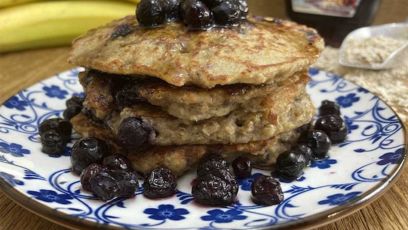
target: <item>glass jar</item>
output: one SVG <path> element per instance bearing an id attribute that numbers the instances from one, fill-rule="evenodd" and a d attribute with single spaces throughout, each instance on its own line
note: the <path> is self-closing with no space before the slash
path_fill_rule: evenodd
<path id="1" fill-rule="evenodd" d="M 337 48 L 348 33 L 357 28 L 370 25 L 373 20 L 381 0 L 286 0 L 286 7 L 288 16 L 292 20 L 316 28 L 325 39 L 326 44 Z"/>

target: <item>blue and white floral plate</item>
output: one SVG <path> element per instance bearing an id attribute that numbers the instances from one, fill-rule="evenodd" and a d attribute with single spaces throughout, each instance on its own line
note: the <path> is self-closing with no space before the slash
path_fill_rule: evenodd
<path id="1" fill-rule="evenodd" d="M 20 92 L 6 101 L 0 110 L 0 187 L 13 200 L 30 210 L 53 221 L 72 227 L 97 227 L 139 229 L 140 228 L 165 229 L 207 229 L 230 228 L 236 229 L 309 227 L 319 225 L 347 215 L 373 200 L 385 191 L 397 177 L 403 166 L 406 153 L 406 139 L 403 126 L 396 114 L 381 100 L 366 90 L 351 83 L 335 75 L 314 69 L 310 69 L 311 81 L 308 86 L 308 91 L 317 107 L 323 99 L 335 100 L 341 107 L 350 132 L 347 141 L 330 149 L 330 158 L 313 163 L 297 181 L 290 183 L 282 181 L 285 200 L 279 205 L 268 207 L 255 205 L 250 199 L 250 187 L 252 179 L 247 179 L 240 182 L 239 201 L 234 206 L 209 208 L 197 205 L 192 200 L 190 184 L 194 177 L 193 172 L 179 179 L 178 193 L 172 198 L 157 200 L 149 200 L 144 198 L 140 189 L 134 199 L 116 199 L 106 203 L 97 200 L 90 194 L 80 189 L 79 178 L 70 173 L 69 146 L 62 156 L 54 158 L 42 153 L 38 132 L 38 124 L 51 117 L 60 116 L 65 106 L 65 100 L 73 94 L 82 94 L 77 77 L 79 68 L 56 75 Z M 253 178 L 258 173 L 270 174 L 270 172 L 255 171 Z"/>

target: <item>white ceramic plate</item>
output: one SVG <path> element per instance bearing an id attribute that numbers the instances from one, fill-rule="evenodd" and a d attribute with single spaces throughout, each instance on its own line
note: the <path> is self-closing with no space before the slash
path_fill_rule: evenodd
<path id="1" fill-rule="evenodd" d="M 194 178 L 194 172 L 179 179 L 178 194 L 168 199 L 152 200 L 145 199 L 140 188 L 134 199 L 116 199 L 106 203 L 97 200 L 90 194 L 80 189 L 79 178 L 70 173 L 69 146 L 62 156 L 54 158 L 42 153 L 38 132 L 38 124 L 51 117 L 60 116 L 65 107 L 65 101 L 73 94 L 81 94 L 81 89 L 77 77 L 79 68 L 57 75 L 38 83 L 8 99 L 0 109 L 0 188 L 11 198 L 21 205 L 38 214 L 58 223 L 73 227 L 104 227 L 111 228 L 122 227 L 130 229 L 146 228 L 163 229 L 207 229 L 230 228 L 237 229 L 303 227 L 319 225 L 351 213 L 378 196 L 394 181 L 403 165 L 406 154 L 406 139 L 403 126 L 395 113 L 381 100 L 366 90 L 347 81 L 338 76 L 315 69 L 310 69 L 311 81 L 308 86 L 308 91 L 316 107 L 325 99 L 337 101 L 340 106 L 350 131 L 347 141 L 331 148 L 329 159 L 314 162 L 297 181 L 291 183 L 281 182 L 285 200 L 279 205 L 268 207 L 255 205 L 250 199 L 250 189 L 251 179 L 240 181 L 239 202 L 232 206 L 207 208 L 195 204 L 191 196 L 191 182 Z M 266 171 L 254 171 L 255 177 L 257 173 L 270 174 Z"/>

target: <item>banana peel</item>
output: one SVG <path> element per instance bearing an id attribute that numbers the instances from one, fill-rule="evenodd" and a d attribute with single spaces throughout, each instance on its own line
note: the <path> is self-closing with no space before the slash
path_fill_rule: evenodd
<path id="1" fill-rule="evenodd" d="M 45 47 L 50 47 L 70 44 L 73 39 L 91 29 L 105 24 L 113 20 L 135 13 L 135 4 L 133 3 L 118 1 L 49 1 L 45 2 L 34 2 L 1 9 L 0 10 L 0 49 L 0 53 L 29 49 Z"/>
<path id="2" fill-rule="evenodd" d="M 14 5 L 24 4 L 29 2 L 33 2 L 44 1 L 46 0 L 0 0 L 0 8 L 5 7 L 16 6 Z M 140 2 L 140 0 L 124 0 L 126 1 L 136 3 L 136 4 Z M 59 0 L 55 0 L 53 1 L 57 1 Z"/>
<path id="3" fill-rule="evenodd" d="M 37 0 L 1 0 L 0 3 L 0 8 L 2 7 L 6 7 L 15 5 L 22 4 L 30 2 L 39 1 Z"/>

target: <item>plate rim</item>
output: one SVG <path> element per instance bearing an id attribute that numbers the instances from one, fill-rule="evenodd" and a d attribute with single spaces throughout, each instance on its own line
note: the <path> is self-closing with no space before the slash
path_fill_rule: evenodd
<path id="1" fill-rule="evenodd" d="M 386 105 L 397 117 L 402 126 L 403 136 L 403 146 L 405 150 L 402 159 L 389 176 L 376 186 L 365 192 L 358 198 L 336 207 L 314 215 L 301 219 L 292 221 L 287 223 L 257 228 L 248 228 L 251 229 L 309 229 L 325 225 L 355 213 L 379 198 L 393 186 L 400 176 L 405 166 L 408 155 L 408 133 L 407 128 L 398 113 L 385 101 L 369 90 L 366 91 L 378 97 L 380 101 Z M 37 201 L 34 199 L 17 190 L 4 179 L 0 177 L 0 189 L 6 197 L 21 207 L 38 216 L 56 224 L 72 229 L 98 228 L 118 230 L 122 227 L 99 223 L 65 214 Z M 54 75 L 36 82 L 22 90 L 29 88 L 37 83 L 54 77 Z M 1 103 L 0 106 L 3 106 L 6 101 L 16 95 L 14 94 Z M 360 87 L 357 83 L 351 82 L 353 84 Z M 341 74 L 337 76 L 342 78 Z M 15 94 L 19 94 L 20 90 Z M 331 71 L 324 71 L 329 73 Z M 343 78 L 344 80 L 349 81 Z"/>

